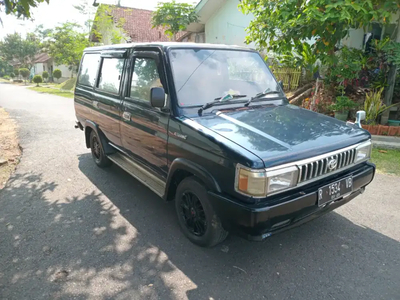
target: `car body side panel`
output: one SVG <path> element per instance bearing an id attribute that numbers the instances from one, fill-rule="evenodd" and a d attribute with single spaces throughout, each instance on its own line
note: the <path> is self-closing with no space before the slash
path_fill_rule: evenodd
<path id="1" fill-rule="evenodd" d="M 121 117 L 120 108 L 122 102 L 118 95 L 108 95 L 104 93 L 98 92 L 95 91 L 94 96 L 96 103 L 93 107 L 95 107 L 102 117 L 97 119 L 97 124 L 101 130 L 109 141 L 118 146 L 122 146 L 122 143 L 120 135 L 120 121 Z"/>
<path id="2" fill-rule="evenodd" d="M 123 106 L 123 111 L 132 114 L 129 120 L 121 119 L 121 130 L 122 146 L 132 158 L 150 169 L 165 180 L 168 172 L 167 157 L 167 147 L 168 135 L 167 131 L 169 118 L 169 114 L 153 108 L 144 106 L 134 102 L 128 101 L 124 101 Z"/>
<path id="3" fill-rule="evenodd" d="M 262 160 L 236 144 L 206 128 L 204 128 L 197 123 L 185 118 L 180 119 L 172 117 L 169 124 L 168 161 L 169 166 L 175 159 L 179 158 L 196 163 L 209 172 L 217 182 L 223 192 L 237 197 L 246 202 L 253 202 L 247 197 L 242 197 L 234 192 L 235 172 L 236 162 L 249 167 L 263 168 L 263 164 Z"/>

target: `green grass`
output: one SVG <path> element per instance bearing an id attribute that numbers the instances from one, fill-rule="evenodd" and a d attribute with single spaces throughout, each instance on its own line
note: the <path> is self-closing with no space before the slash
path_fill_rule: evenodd
<path id="1" fill-rule="evenodd" d="M 400 151 L 398 150 L 385 150 L 377 148 L 374 148 L 372 152 L 372 162 L 376 164 L 378 173 L 381 173 L 395 175 L 400 176 Z"/>
<path id="2" fill-rule="evenodd" d="M 57 85 L 57 88 L 64 90 L 66 90 L 70 91 L 74 89 L 75 88 L 76 80 L 78 79 L 74 78 L 71 78 L 62 83 Z"/>
<path id="3" fill-rule="evenodd" d="M 45 93 L 60 96 L 68 98 L 73 98 L 74 96 L 74 94 L 70 92 L 67 92 L 61 91 L 57 89 L 49 88 L 40 86 L 38 87 L 34 86 L 36 87 L 31 87 L 28 89 L 41 93 Z"/>

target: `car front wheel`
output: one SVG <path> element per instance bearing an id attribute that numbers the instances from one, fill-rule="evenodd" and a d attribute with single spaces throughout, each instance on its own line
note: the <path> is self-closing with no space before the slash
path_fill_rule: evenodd
<path id="1" fill-rule="evenodd" d="M 183 232 L 188 239 L 195 244 L 204 247 L 212 247 L 222 242 L 227 237 L 228 233 L 223 228 L 220 220 L 213 208 L 208 198 L 207 191 L 203 184 L 194 177 L 190 177 L 183 180 L 178 186 L 175 199 L 175 207 L 179 224 Z"/>

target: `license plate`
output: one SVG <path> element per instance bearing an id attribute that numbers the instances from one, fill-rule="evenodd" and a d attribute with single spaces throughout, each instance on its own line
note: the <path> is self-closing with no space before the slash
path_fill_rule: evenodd
<path id="1" fill-rule="evenodd" d="M 318 193 L 318 205 L 321 206 L 327 203 L 335 200 L 347 195 L 351 193 L 353 189 L 353 181 L 351 176 L 346 178 L 345 178 L 338 181 L 330 184 L 321 188 L 319 188 Z"/>

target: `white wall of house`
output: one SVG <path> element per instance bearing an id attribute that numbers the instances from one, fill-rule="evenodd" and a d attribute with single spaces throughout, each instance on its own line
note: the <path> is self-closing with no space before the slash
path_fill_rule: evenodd
<path id="1" fill-rule="evenodd" d="M 253 15 L 245 15 L 239 10 L 238 6 L 239 2 L 236 0 L 227 0 L 218 11 L 216 11 L 214 15 L 209 18 L 205 25 L 205 31 L 206 43 L 222 44 L 226 44 L 244 46 L 253 46 L 244 43 L 247 34 L 245 29 L 253 18 Z"/>
<path id="2" fill-rule="evenodd" d="M 71 73 L 72 73 L 68 68 L 67 66 L 63 65 L 58 65 L 58 66 L 53 63 L 53 70 L 58 69 L 60 69 L 62 73 L 62 78 L 67 78 L 67 79 L 71 77 Z M 73 75 L 76 76 L 76 74 Z"/>

